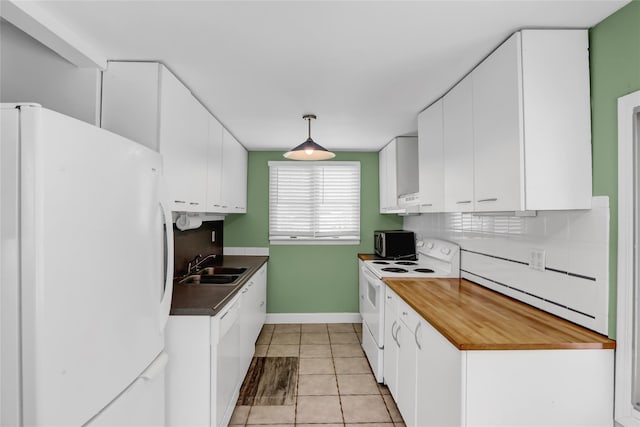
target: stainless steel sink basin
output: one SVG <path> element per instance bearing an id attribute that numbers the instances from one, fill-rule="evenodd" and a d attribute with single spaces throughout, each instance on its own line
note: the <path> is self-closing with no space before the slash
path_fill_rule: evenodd
<path id="1" fill-rule="evenodd" d="M 240 276 L 238 275 L 225 275 L 221 274 L 209 275 L 193 274 L 195 275 L 190 275 L 180 280 L 178 284 L 195 285 L 229 285 L 233 284 L 237 281 Z"/>
<path id="2" fill-rule="evenodd" d="M 219 266 L 217 267 L 208 267 L 198 271 L 198 274 L 205 276 L 214 275 L 240 275 L 244 273 L 247 269 L 246 267 L 223 267 Z"/>

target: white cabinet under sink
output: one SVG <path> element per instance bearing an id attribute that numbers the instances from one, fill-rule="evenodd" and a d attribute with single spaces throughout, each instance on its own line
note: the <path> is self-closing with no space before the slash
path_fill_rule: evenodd
<path id="1" fill-rule="evenodd" d="M 246 374 L 255 351 L 255 342 L 265 320 L 266 314 L 267 265 L 265 263 L 232 298 L 221 311 L 213 316 L 201 315 L 170 315 L 166 330 L 166 350 L 169 356 L 166 384 L 167 407 L 166 412 L 167 426 L 201 426 L 222 427 L 228 424 L 238 398 L 240 387 Z"/>

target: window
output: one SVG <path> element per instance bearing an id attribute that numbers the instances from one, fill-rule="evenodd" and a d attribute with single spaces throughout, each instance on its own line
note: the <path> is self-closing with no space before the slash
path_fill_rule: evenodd
<path id="1" fill-rule="evenodd" d="M 269 165 L 269 236 L 271 243 L 280 244 L 297 242 L 343 244 L 359 244 L 360 230 L 360 162 L 335 161 L 309 162 L 271 161 Z"/>

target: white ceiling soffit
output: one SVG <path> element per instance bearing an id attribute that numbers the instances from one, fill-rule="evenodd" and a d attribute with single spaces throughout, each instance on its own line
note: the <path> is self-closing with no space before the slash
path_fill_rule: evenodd
<path id="1" fill-rule="evenodd" d="M 522 28 L 589 28 L 629 2 L 616 0 L 450 1 L 255 1 L 41 1 L 36 4 L 65 29 L 73 34 L 94 52 L 101 52 L 110 60 L 161 60 L 187 85 L 198 99 L 250 150 L 287 150 L 306 139 L 306 122 L 301 118 L 306 112 L 319 116 L 313 127 L 313 140 L 330 150 L 378 150 L 394 136 L 416 133 L 416 114 L 439 97 L 513 32 Z"/>

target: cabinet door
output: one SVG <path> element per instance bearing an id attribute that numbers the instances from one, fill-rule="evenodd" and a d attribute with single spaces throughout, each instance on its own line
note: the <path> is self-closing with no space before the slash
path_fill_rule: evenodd
<path id="1" fill-rule="evenodd" d="M 397 165 L 396 161 L 397 157 L 397 142 L 395 139 L 387 145 L 386 166 L 386 196 L 385 205 L 388 211 L 392 211 L 398 208 L 397 171 Z"/>
<path id="2" fill-rule="evenodd" d="M 254 276 L 254 283 L 257 306 L 257 310 L 255 314 L 253 338 L 254 342 L 256 341 L 261 330 L 265 322 L 266 318 L 267 287 L 267 266 L 265 263 Z"/>
<path id="3" fill-rule="evenodd" d="M 416 401 L 416 366 L 417 348 L 414 333 L 418 323 L 417 319 L 417 315 L 402 302 L 399 306 L 400 327 L 396 335 L 396 340 L 399 348 L 398 353 L 397 405 L 407 427 L 416 425 L 415 421 Z"/>
<path id="4" fill-rule="evenodd" d="M 523 177 L 524 172 L 523 167 L 522 90 L 521 74 L 520 34 L 516 33 L 487 58 L 472 72 L 473 88 L 474 172 L 475 211 L 499 211 L 524 209 Z"/>
<path id="5" fill-rule="evenodd" d="M 208 138 L 207 185 L 207 197 L 206 208 L 207 212 L 219 212 L 221 207 L 222 169 L 222 151 L 223 129 L 222 125 L 213 116 L 209 116 Z"/>
<path id="6" fill-rule="evenodd" d="M 222 212 L 231 212 L 242 213 L 246 212 L 247 157 L 247 153 L 243 146 L 225 129 L 223 131 L 223 153 L 221 199 L 222 201 Z"/>
<path id="7" fill-rule="evenodd" d="M 398 137 L 396 140 L 396 159 L 395 166 L 397 178 L 397 196 L 402 199 L 408 204 L 416 204 L 414 197 L 419 190 L 419 180 L 418 171 L 419 167 L 418 148 L 418 138 L 414 137 Z M 400 205 L 398 200 L 395 204 Z M 407 198 L 408 195 L 414 195 L 408 198 Z"/>
<path id="8" fill-rule="evenodd" d="M 379 151 L 379 203 L 380 213 L 385 213 L 387 208 L 386 203 L 388 199 L 387 190 L 387 160 L 388 154 L 385 146 L 383 149 Z"/>
<path id="9" fill-rule="evenodd" d="M 417 403 L 415 425 L 427 427 L 454 426 L 462 425 L 462 384 L 463 366 L 462 353 L 452 345 L 426 321 L 421 320 L 415 333 L 417 350 L 416 362 L 416 397 Z"/>
<path id="10" fill-rule="evenodd" d="M 384 374 L 384 382 L 389 389 L 392 396 L 397 400 L 397 386 L 398 364 L 398 347 L 396 341 L 396 333 L 399 327 L 399 321 L 397 317 L 396 302 L 396 296 L 387 288 L 385 307 L 385 314 L 384 353 L 383 362 Z"/>
<path id="11" fill-rule="evenodd" d="M 445 212 L 457 212 L 472 211 L 474 195 L 473 184 L 474 175 L 473 170 L 473 158 L 474 152 L 473 141 L 472 82 L 470 76 L 468 76 L 443 97 L 444 153 L 445 193 Z"/>
<path id="12" fill-rule="evenodd" d="M 198 103 L 178 79 L 165 68 L 162 68 L 161 77 L 160 126 L 160 150 L 164 160 L 164 171 L 170 199 L 172 203 L 172 211 L 203 211 L 206 182 L 206 170 L 204 166 L 207 156 L 205 135 L 208 135 L 208 123 L 204 113 L 205 109 L 198 109 Z"/>
<path id="13" fill-rule="evenodd" d="M 442 212 L 444 208 L 444 162 L 443 129 L 443 100 L 438 101 L 418 115 L 419 185 L 420 212 Z"/>

